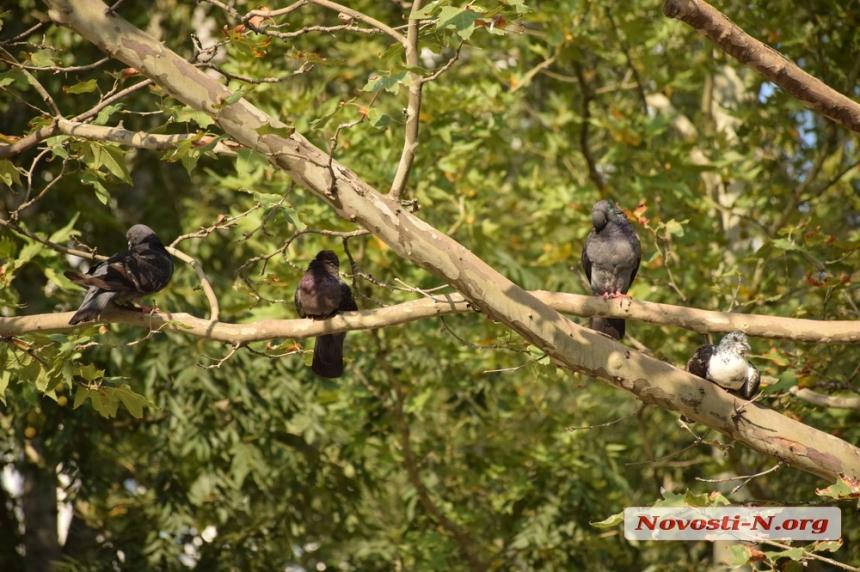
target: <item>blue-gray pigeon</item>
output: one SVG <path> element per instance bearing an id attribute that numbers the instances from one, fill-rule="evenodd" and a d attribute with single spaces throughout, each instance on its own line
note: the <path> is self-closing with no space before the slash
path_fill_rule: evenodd
<path id="1" fill-rule="evenodd" d="M 339 259 L 333 251 L 323 250 L 317 254 L 302 277 L 295 293 L 294 300 L 297 311 L 302 318 L 321 319 L 330 318 L 339 313 L 358 310 L 357 306 L 349 286 L 339 279 Z M 343 354 L 343 346 L 346 332 L 317 336 L 315 345 L 311 370 L 318 375 L 328 378 L 340 378 L 344 373 Z"/>
<path id="2" fill-rule="evenodd" d="M 65 276 L 74 283 L 89 289 L 82 304 L 68 324 L 74 325 L 80 322 L 97 320 L 111 301 L 121 305 L 139 300 L 142 296 L 154 293 L 164 288 L 170 281 L 173 271 L 173 264 L 170 256 L 162 243 L 152 229 L 144 225 L 138 224 L 131 227 L 127 233 L 129 249 L 121 252 L 98 264 L 90 267 L 85 274 L 69 271 L 64 272 Z"/>
<path id="3" fill-rule="evenodd" d="M 718 345 L 704 345 L 698 348 L 696 352 L 688 362 L 685 370 L 692 374 L 708 380 L 748 400 L 757 392 L 761 380 L 760 373 L 746 358 L 746 353 L 751 349 L 746 335 L 740 332 L 733 332 L 726 335 Z"/>
<path id="4" fill-rule="evenodd" d="M 635 231 L 624 213 L 607 200 L 600 200 L 594 206 L 592 212 L 593 229 L 587 238 L 582 252 L 581 263 L 590 284 L 593 295 L 606 298 L 626 296 L 629 288 L 637 273 L 641 257 L 641 246 Z M 625 323 L 624 319 L 606 318 L 590 318 L 590 328 L 604 333 L 617 340 L 625 336 Z"/>

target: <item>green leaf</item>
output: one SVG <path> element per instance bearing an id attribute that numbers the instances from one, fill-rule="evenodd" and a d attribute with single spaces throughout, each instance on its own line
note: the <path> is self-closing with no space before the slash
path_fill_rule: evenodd
<path id="1" fill-rule="evenodd" d="M 186 170 L 190 177 L 193 173 L 193 171 L 196 166 L 200 156 L 200 153 L 195 150 L 189 150 L 189 152 L 185 153 L 180 156 L 180 162 Z"/>
<path id="2" fill-rule="evenodd" d="M 624 517 L 623 511 L 621 512 L 610 516 L 602 521 L 594 522 L 590 522 L 589 524 L 597 528 L 604 529 L 613 528 L 623 523 Z"/>
<path id="3" fill-rule="evenodd" d="M 270 164 L 265 155 L 251 149 L 243 148 L 237 150 L 236 166 L 235 166 L 237 174 L 244 176 L 250 175 L 268 167 Z"/>
<path id="4" fill-rule="evenodd" d="M 787 239 L 783 238 L 779 238 L 772 241 L 773 247 L 786 251 L 804 251 L 797 244 Z"/>
<path id="5" fill-rule="evenodd" d="M 30 55 L 30 62 L 33 66 L 40 67 L 53 67 L 56 65 L 54 60 L 51 58 L 52 52 L 45 50 L 40 50 L 35 52 Z"/>
<path id="6" fill-rule="evenodd" d="M 215 122 L 212 117 L 206 113 L 199 111 L 187 106 L 183 107 L 174 107 L 164 108 L 177 123 L 185 123 L 194 122 L 203 129 L 207 128 Z"/>
<path id="7" fill-rule="evenodd" d="M 73 375 L 81 377 L 88 382 L 92 382 L 98 380 L 104 379 L 104 370 L 97 369 L 93 364 L 87 364 L 73 369 Z"/>
<path id="8" fill-rule="evenodd" d="M 262 136 L 271 134 L 285 138 L 289 138 L 295 131 L 295 128 L 290 126 L 275 126 L 270 123 L 266 123 L 255 130 L 258 134 Z"/>
<path id="9" fill-rule="evenodd" d="M 80 235 L 79 231 L 74 230 L 74 226 L 80 213 L 76 211 L 67 224 L 50 235 L 49 240 L 50 242 L 59 243 L 64 242 L 70 238 L 71 236 Z"/>
<path id="10" fill-rule="evenodd" d="M 134 392 L 128 384 L 123 384 L 113 390 L 118 398 L 128 410 L 132 416 L 139 419 L 143 417 L 143 407 L 146 406 L 152 408 L 156 406 L 143 396 Z"/>
<path id="11" fill-rule="evenodd" d="M 396 94 L 399 90 L 400 85 L 409 85 L 408 72 L 404 71 L 397 72 L 393 72 L 387 75 L 377 76 L 372 77 L 361 90 L 369 92 L 376 92 L 384 89 L 385 90 Z"/>
<path id="12" fill-rule="evenodd" d="M 751 549 L 747 546 L 742 544 L 735 544 L 730 546 L 729 547 L 729 555 L 726 559 L 726 565 L 731 568 L 736 568 L 744 565 L 748 563 L 752 553 Z"/>
<path id="13" fill-rule="evenodd" d="M 767 551 L 766 554 L 773 560 L 780 558 L 788 558 L 795 561 L 800 561 L 804 558 L 806 551 L 801 547 L 795 547 L 780 551 Z"/>
<path id="14" fill-rule="evenodd" d="M 373 108 L 369 110 L 368 117 L 371 125 L 376 128 L 381 129 L 386 129 L 390 122 L 390 118 L 388 115 L 381 113 L 377 108 Z"/>
<path id="15" fill-rule="evenodd" d="M 474 31 L 475 27 L 475 21 L 481 18 L 481 14 L 473 10 L 453 7 L 445 7 L 441 9 L 438 20 L 436 25 L 437 29 L 454 28 L 455 32 L 464 40 L 468 40 Z"/>
<path id="16" fill-rule="evenodd" d="M 842 548 L 843 544 L 842 539 L 835 541 L 819 541 L 814 544 L 813 552 L 817 552 L 836 552 Z"/>
<path id="17" fill-rule="evenodd" d="M 509 6 L 513 6 L 518 14 L 524 14 L 533 12 L 534 10 L 525 4 L 525 0 L 505 0 L 505 4 Z"/>
<path id="18" fill-rule="evenodd" d="M 98 387 L 92 388 L 80 386 L 76 389 L 73 409 L 77 409 L 88 400 L 90 400 L 94 409 L 104 417 L 111 418 L 115 416 L 118 406 L 118 401 L 110 390 L 110 388 L 104 387 Z"/>
<path id="19" fill-rule="evenodd" d="M 0 161 L 0 179 L 5 185 L 10 187 L 14 184 L 21 185 L 21 173 L 11 161 L 5 159 Z"/>
<path id="20" fill-rule="evenodd" d="M 684 226 L 689 222 L 686 220 L 679 222 L 674 220 L 670 220 L 665 223 L 665 229 L 668 235 L 671 235 L 679 237 L 684 237 Z"/>
<path id="21" fill-rule="evenodd" d="M 243 87 L 238 89 L 225 99 L 224 99 L 219 103 L 214 106 L 215 109 L 220 109 L 227 106 L 231 105 L 237 102 L 243 98 L 248 92 L 252 91 L 253 87 Z"/>
<path id="22" fill-rule="evenodd" d="M 96 79 L 89 79 L 91 80 L 84 81 L 70 87 L 65 87 L 63 88 L 66 93 L 73 94 L 77 94 L 90 93 L 95 91 L 98 89 L 98 85 Z"/>
<path id="23" fill-rule="evenodd" d="M 11 379 L 12 373 L 10 370 L 4 370 L 0 372 L 0 401 L 4 406 L 7 405 L 6 398 L 6 391 Z"/>
<path id="24" fill-rule="evenodd" d="M 127 166 L 125 158 L 125 151 L 116 145 L 103 145 L 94 147 L 94 156 L 97 165 L 106 167 L 109 172 L 131 186 L 132 182 Z"/>
<path id="25" fill-rule="evenodd" d="M 93 124 L 98 125 L 106 125 L 109 119 L 113 114 L 119 112 L 126 106 L 122 103 L 116 103 L 118 104 L 109 105 L 101 109 L 95 120 L 93 120 Z"/>
<path id="26" fill-rule="evenodd" d="M 449 5 L 450 1 L 435 0 L 414 13 L 410 14 L 410 19 L 427 19 L 432 18 L 434 13 L 438 11 L 443 5 Z"/>
<path id="27" fill-rule="evenodd" d="M 20 267 L 29 262 L 42 251 L 45 247 L 43 244 L 33 241 L 24 246 L 21 250 L 15 264 L 16 267 Z"/>
<path id="28" fill-rule="evenodd" d="M 840 476 L 835 484 L 823 489 L 816 489 L 816 495 L 824 497 L 837 499 L 860 498 L 860 488 L 855 481 L 850 482 L 843 477 Z"/>
<path id="29" fill-rule="evenodd" d="M 334 98 L 330 98 L 322 104 L 317 112 L 319 115 L 308 124 L 314 129 L 319 129 L 325 126 L 329 121 L 332 118 L 341 112 L 345 105 L 340 99 Z"/>
<path id="30" fill-rule="evenodd" d="M 81 181 L 93 187 L 99 201 L 104 205 L 106 205 L 110 197 L 105 187 L 102 182 L 103 175 L 98 172 L 86 172 L 81 175 Z"/>

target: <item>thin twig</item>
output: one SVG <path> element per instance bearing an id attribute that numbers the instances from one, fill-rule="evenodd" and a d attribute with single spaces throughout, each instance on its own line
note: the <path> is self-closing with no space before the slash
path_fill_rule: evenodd
<path id="1" fill-rule="evenodd" d="M 261 78 L 253 78 L 248 76 L 244 76 L 228 72 L 219 66 L 211 62 L 201 63 L 199 67 L 207 69 L 213 69 L 223 76 L 230 80 L 239 81 L 250 84 L 273 84 L 282 83 L 293 79 L 297 76 L 307 73 L 313 70 L 314 66 L 311 62 L 307 61 L 302 64 L 300 68 L 283 77 Z"/>
<path id="2" fill-rule="evenodd" d="M 212 360 L 217 362 L 214 364 L 208 365 L 204 365 L 200 363 L 197 364 L 199 368 L 210 370 L 219 368 L 243 346 L 238 343 L 231 345 L 231 349 L 223 358 L 215 358 L 202 354 L 202 357 Z"/>
<path id="3" fill-rule="evenodd" d="M 12 45 L 19 40 L 26 37 L 31 35 L 38 31 L 43 27 L 52 23 L 50 19 L 46 19 L 35 24 L 28 29 L 13 37 L 2 41 L 0 41 L 0 46 Z"/>
<path id="4" fill-rule="evenodd" d="M 740 480 L 744 481 L 735 487 L 730 492 L 730 494 L 734 494 L 753 479 L 775 471 L 782 467 L 783 463 L 780 461 L 775 465 L 768 469 L 755 474 L 729 477 L 718 479 L 706 479 L 698 477 L 694 477 L 697 481 L 711 483 L 722 483 Z"/>
<path id="5" fill-rule="evenodd" d="M 639 415 L 648 406 L 644 402 L 636 411 L 632 413 L 608 422 L 580 427 L 566 427 L 564 431 L 573 432 L 581 430 L 589 430 L 607 427 L 614 425 L 623 421 Z"/>
<path id="6" fill-rule="evenodd" d="M 394 39 L 406 49 L 408 49 L 408 43 L 407 38 L 397 31 L 386 24 L 352 8 L 327 0 L 308 0 L 308 2 L 317 5 L 345 14 L 355 19 L 360 20 L 384 32 Z"/>
<path id="7" fill-rule="evenodd" d="M 457 47 L 454 55 L 441 67 L 435 72 L 428 76 L 420 78 L 421 83 L 433 82 L 450 69 L 459 59 L 460 54 L 463 47 L 466 43 L 465 40 L 461 40 Z"/>
<path id="8" fill-rule="evenodd" d="M 39 236 L 28 229 L 19 225 L 15 221 L 0 219 L 0 226 L 4 227 L 19 233 L 60 253 L 79 257 L 90 260 L 105 260 L 107 257 L 93 255 L 92 253 L 69 248 L 52 242 Z"/>
<path id="9" fill-rule="evenodd" d="M 21 64 L 17 60 L 14 56 L 4 49 L 0 47 L 0 54 L 3 54 L 6 59 L 6 63 L 20 70 L 27 77 L 30 84 L 41 97 L 48 106 L 51 112 L 50 115 L 56 118 L 62 115 L 56 103 L 48 92 L 38 79 L 32 74 Z"/>
<path id="10" fill-rule="evenodd" d="M 518 353 L 530 353 L 525 349 L 512 347 L 505 344 L 492 344 L 484 345 L 471 343 L 456 334 L 447 324 L 443 316 L 439 318 L 444 330 L 454 338 L 460 345 L 474 349 L 480 350 L 495 349 L 509 350 Z"/>
<path id="11" fill-rule="evenodd" d="M 860 572 L 860 567 L 854 567 L 826 557 L 821 556 L 815 553 L 804 550 L 804 554 L 803 557 L 821 561 L 852 572 Z M 789 550 L 793 550 L 795 547 L 778 542 L 769 540 L 763 540 L 762 543 L 788 551 Z"/>

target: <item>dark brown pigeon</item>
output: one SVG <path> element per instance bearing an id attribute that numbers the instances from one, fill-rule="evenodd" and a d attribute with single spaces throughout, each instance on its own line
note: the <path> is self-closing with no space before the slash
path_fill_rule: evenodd
<path id="1" fill-rule="evenodd" d="M 110 302 L 121 305 L 138 301 L 142 296 L 154 293 L 164 288 L 170 281 L 173 271 L 173 264 L 170 256 L 162 243 L 151 228 L 139 224 L 131 227 L 127 233 L 129 249 L 121 252 L 95 266 L 90 267 L 85 274 L 69 271 L 64 272 L 65 276 L 74 283 L 89 289 L 82 304 L 68 324 L 74 325 L 80 322 L 97 320 Z"/>
<path id="2" fill-rule="evenodd" d="M 641 257 L 641 246 L 635 231 L 624 213 L 607 200 L 601 200 L 594 205 L 592 213 L 593 230 L 587 238 L 582 252 L 581 263 L 590 284 L 593 295 L 605 297 L 625 297 L 637 273 Z M 617 340 L 625 336 L 625 323 L 623 319 L 603 318 L 590 318 L 590 328 L 604 333 Z"/>
<path id="3" fill-rule="evenodd" d="M 319 252 L 309 265 L 308 269 L 303 275 L 295 293 L 294 300 L 297 311 L 302 318 L 321 319 L 330 318 L 339 313 L 358 310 L 357 306 L 349 286 L 339 279 L 339 259 L 333 251 L 324 250 Z M 343 354 L 343 346 L 346 333 L 318 335 L 315 345 L 311 370 L 322 377 L 331 378 L 340 378 L 344 373 Z"/>
<path id="4" fill-rule="evenodd" d="M 692 374 L 708 380 L 748 400 L 757 392 L 761 380 L 760 373 L 746 358 L 746 353 L 751 349 L 746 335 L 740 332 L 733 332 L 726 335 L 721 341 L 719 345 L 704 345 L 698 348 L 693 357 L 689 360 L 685 369 Z"/>

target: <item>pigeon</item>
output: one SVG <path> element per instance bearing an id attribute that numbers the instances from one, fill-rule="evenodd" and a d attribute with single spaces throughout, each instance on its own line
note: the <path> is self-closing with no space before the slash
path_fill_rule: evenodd
<path id="1" fill-rule="evenodd" d="M 64 272 L 65 276 L 74 283 L 89 289 L 81 306 L 69 322 L 71 326 L 86 321 L 97 320 L 110 302 L 121 305 L 135 301 L 139 301 L 142 296 L 154 293 L 164 288 L 170 281 L 173 271 L 173 264 L 170 256 L 162 243 L 152 229 L 142 224 L 131 226 L 127 233 L 129 248 L 98 264 L 89 268 L 85 274 L 69 271 Z M 142 311 L 151 310 L 141 304 Z"/>
<path id="2" fill-rule="evenodd" d="M 319 252 L 309 265 L 307 270 L 303 275 L 295 292 L 294 301 L 298 313 L 302 318 L 325 319 L 330 318 L 339 313 L 358 310 L 357 306 L 349 286 L 339 279 L 339 259 L 332 250 L 324 250 Z M 312 371 L 318 375 L 328 378 L 339 378 L 344 374 L 343 347 L 346 332 L 318 336 L 315 343 L 312 365 Z"/>
<path id="3" fill-rule="evenodd" d="M 587 238 L 582 252 L 581 263 L 590 284 L 593 295 L 606 298 L 617 297 L 627 297 L 628 290 L 637 273 L 641 258 L 641 245 L 635 231 L 623 212 L 607 200 L 600 200 L 594 206 L 592 212 L 593 229 Z M 590 328 L 604 333 L 617 340 L 623 339 L 625 333 L 625 323 L 623 319 L 603 318 L 590 318 Z"/>
<path id="4" fill-rule="evenodd" d="M 700 347 L 689 361 L 685 369 L 690 373 L 710 381 L 748 400 L 755 394 L 759 387 L 761 380 L 760 372 L 745 358 L 745 353 L 751 349 L 746 335 L 740 332 L 733 332 L 726 335 L 721 341 L 719 345 L 704 345 Z"/>

